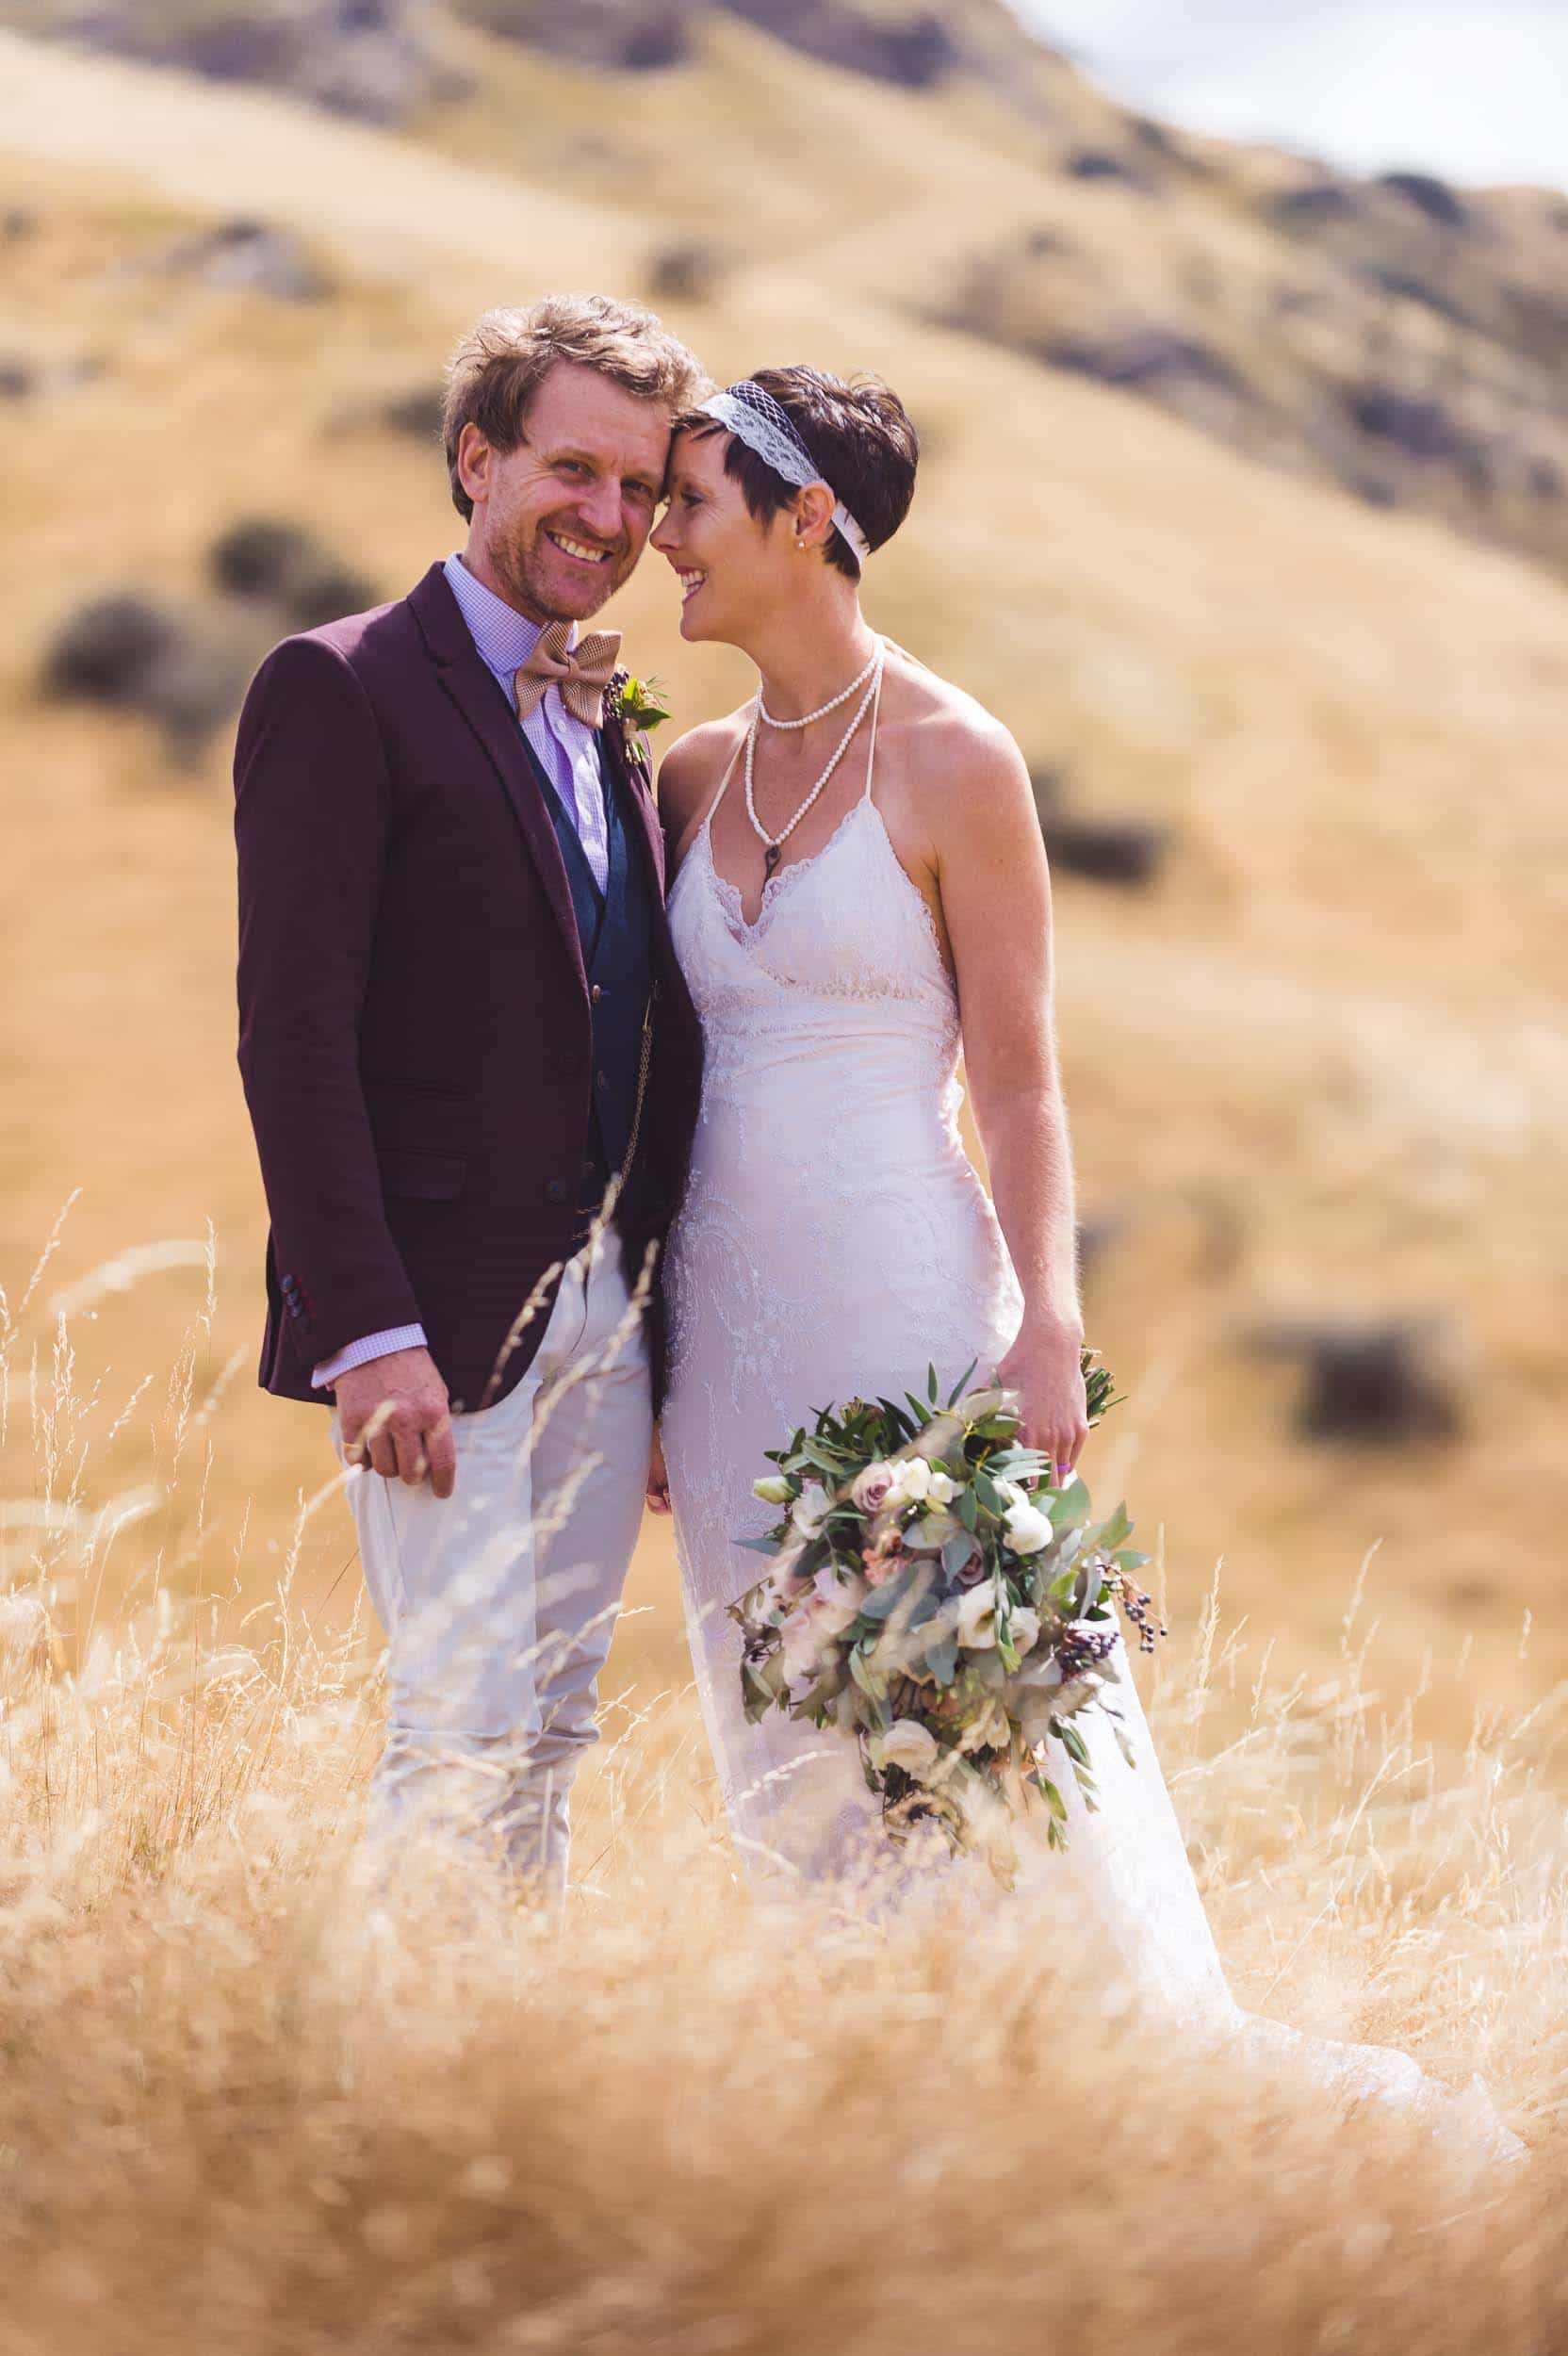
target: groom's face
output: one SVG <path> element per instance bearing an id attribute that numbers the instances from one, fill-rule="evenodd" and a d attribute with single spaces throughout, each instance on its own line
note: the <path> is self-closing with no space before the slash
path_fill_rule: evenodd
<path id="1" fill-rule="evenodd" d="M 474 504 L 469 548 L 482 556 L 506 599 L 535 619 L 575 621 L 594 615 L 629 576 L 644 549 L 661 495 L 670 442 L 670 418 L 660 405 L 639 399 L 588 368 L 561 361 L 544 378 L 528 407 L 519 442 L 512 451 L 498 451 L 472 424 L 466 428 L 460 452 L 461 478 Z"/>

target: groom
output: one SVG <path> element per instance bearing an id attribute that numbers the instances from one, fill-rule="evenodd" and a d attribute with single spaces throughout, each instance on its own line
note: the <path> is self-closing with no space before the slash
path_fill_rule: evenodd
<path id="1" fill-rule="evenodd" d="M 257 672 L 239 723 L 236 765 L 239 900 L 239 1059 L 270 1217 L 262 1384 L 281 1396 L 331 1403 L 368 1590 L 388 1642 L 389 1731 L 370 1793 L 372 1827 L 405 1831 L 414 1815 L 483 1839 L 509 1869 L 563 1883 L 572 1773 L 594 1735 L 596 1686 L 639 1522 L 662 1353 L 652 1265 L 679 1197 L 699 1094 L 700 1036 L 664 919 L 662 850 L 643 745 L 623 711 L 618 632 L 580 631 L 634 570 L 658 510 L 674 418 L 700 391 L 701 371 L 649 312 L 592 295 L 486 314 L 459 346 L 449 373 L 444 432 L 452 499 L 468 526 L 466 545 L 398 601 L 283 642 Z"/>

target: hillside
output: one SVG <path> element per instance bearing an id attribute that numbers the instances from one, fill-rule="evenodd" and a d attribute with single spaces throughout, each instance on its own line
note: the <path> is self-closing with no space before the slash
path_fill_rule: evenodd
<path id="1" fill-rule="evenodd" d="M 1097 1447 L 1095 1479 L 1164 1533 L 1174 1619 L 1189 1636 L 1217 1556 L 1226 1607 L 1308 1668 L 1332 1660 L 1357 1564 L 1376 1541 L 1374 1673 L 1392 1710 L 1419 1676 L 1460 1737 L 1475 1701 L 1543 1694 L 1568 1670 L 1568 1636 L 1550 1611 L 1568 1483 L 1554 1440 L 1568 1390 L 1568 1350 L 1546 1305 L 1560 1265 L 1568 1045 L 1562 1028 L 1568 610 L 1549 496 L 1462 507 L 1456 474 L 1396 455 L 1393 498 L 1334 487 L 1345 466 L 1301 441 L 1353 329 L 1337 247 L 1310 247 L 1330 316 L 1312 368 L 1262 300 L 1288 234 L 1259 209 L 1284 159 L 1216 152 L 1148 169 L 1153 191 L 1063 167 L 1088 141 L 1140 137 L 1058 60 L 1031 56 L 1028 104 L 972 71 L 912 90 L 808 56 L 728 15 L 689 10 L 681 62 L 614 74 L 441 17 L 446 71 L 393 125 L 79 48 L 0 35 L 0 227 L 15 390 L 0 407 L 0 484 L 10 527 L 0 682 L 8 741 L 0 1277 L 13 1297 L 68 1191 L 83 1187 L 27 1329 L 46 1350 L 50 1290 L 131 1247 L 219 1230 L 222 1268 L 211 1363 L 243 1353 L 211 1477 L 212 1544 L 223 1559 L 254 1496 L 243 1579 L 265 1585 L 296 1493 L 325 1477 L 320 1420 L 248 1396 L 262 1220 L 232 1048 L 232 895 L 223 691 L 284 624 L 274 607 L 213 588 L 208 555 L 221 532 L 257 513 L 306 528 L 375 595 L 396 594 L 457 536 L 438 458 L 420 431 L 441 354 L 478 308 L 565 281 L 649 293 L 722 376 L 793 355 L 882 369 L 911 403 L 927 448 L 914 518 L 873 571 L 872 618 L 988 701 L 1020 735 L 1059 828 L 1061 1027 L 1090 1241 L 1090 1325 L 1132 1398 Z M 1411 1314 L 1443 1319 L 1433 1363 L 1455 1359 L 1459 1425 L 1443 1439 L 1337 1446 L 1297 1430 L 1300 1362 L 1257 1349 L 1280 1320 Z M 124 588 L 165 601 L 207 667 L 179 762 L 155 720 L 40 695 L 50 637 L 87 597 Z M 1168 328 L 1201 299 L 1213 347 L 1268 395 L 1277 448 L 1186 380 L 1145 401 L 1033 352 L 1039 311 L 1056 340 L 1104 333 L 1106 291 Z M 119 1393 L 172 1354 L 201 1282 L 176 1268 L 106 1299 L 77 1344 Z M 666 578 L 650 561 L 615 614 L 688 721 L 745 688 L 737 661 L 679 648 Z M 1071 824 L 1159 829 L 1153 881 L 1117 887 L 1072 873 Z M 652 1677 L 680 1674 L 660 1540 L 651 1543 L 621 1658 Z M 1545 199 L 1475 200 L 1521 272 L 1547 235 Z M 1430 332 L 1429 307 L 1385 294 L 1367 311 L 1401 368 Z M 323 1519 L 306 1567 L 325 1597 L 348 1542 Z M 147 1453 L 134 1420 L 110 1453 L 127 1478 Z M 1001 310 L 983 311 L 976 258 L 1002 269 Z M 1539 459 L 1557 449 L 1544 351 Z M 1524 414 L 1494 384 L 1499 434 Z M 1499 371 L 1514 348 L 1476 327 Z"/>

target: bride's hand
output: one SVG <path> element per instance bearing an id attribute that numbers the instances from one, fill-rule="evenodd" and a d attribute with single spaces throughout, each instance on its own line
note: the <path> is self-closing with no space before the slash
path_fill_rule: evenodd
<path id="1" fill-rule="evenodd" d="M 1054 1326 L 1031 1326 L 1027 1319 L 1011 1351 L 998 1367 L 998 1382 L 1018 1394 L 1021 1411 L 1021 1441 L 1048 1457 L 1059 1487 L 1076 1465 L 1088 1434 L 1086 1390 L 1081 1366 L 1082 1334 Z"/>
<path id="2" fill-rule="evenodd" d="M 672 1512 L 669 1491 L 668 1477 L 660 1434 L 656 1427 L 652 1439 L 646 1484 L 646 1501 L 648 1510 L 656 1514 L 666 1515 Z"/>

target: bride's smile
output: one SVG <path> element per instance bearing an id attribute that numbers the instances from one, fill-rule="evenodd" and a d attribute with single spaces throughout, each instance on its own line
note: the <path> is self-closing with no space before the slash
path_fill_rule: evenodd
<path id="1" fill-rule="evenodd" d="M 650 537 L 650 545 L 668 560 L 681 591 L 681 634 L 688 642 L 733 639 L 737 623 L 776 608 L 801 586 L 791 520 L 784 513 L 762 520 L 749 513 L 741 485 L 725 470 L 723 436 L 714 441 L 688 433 L 678 434 L 669 476 L 667 507 Z"/>

